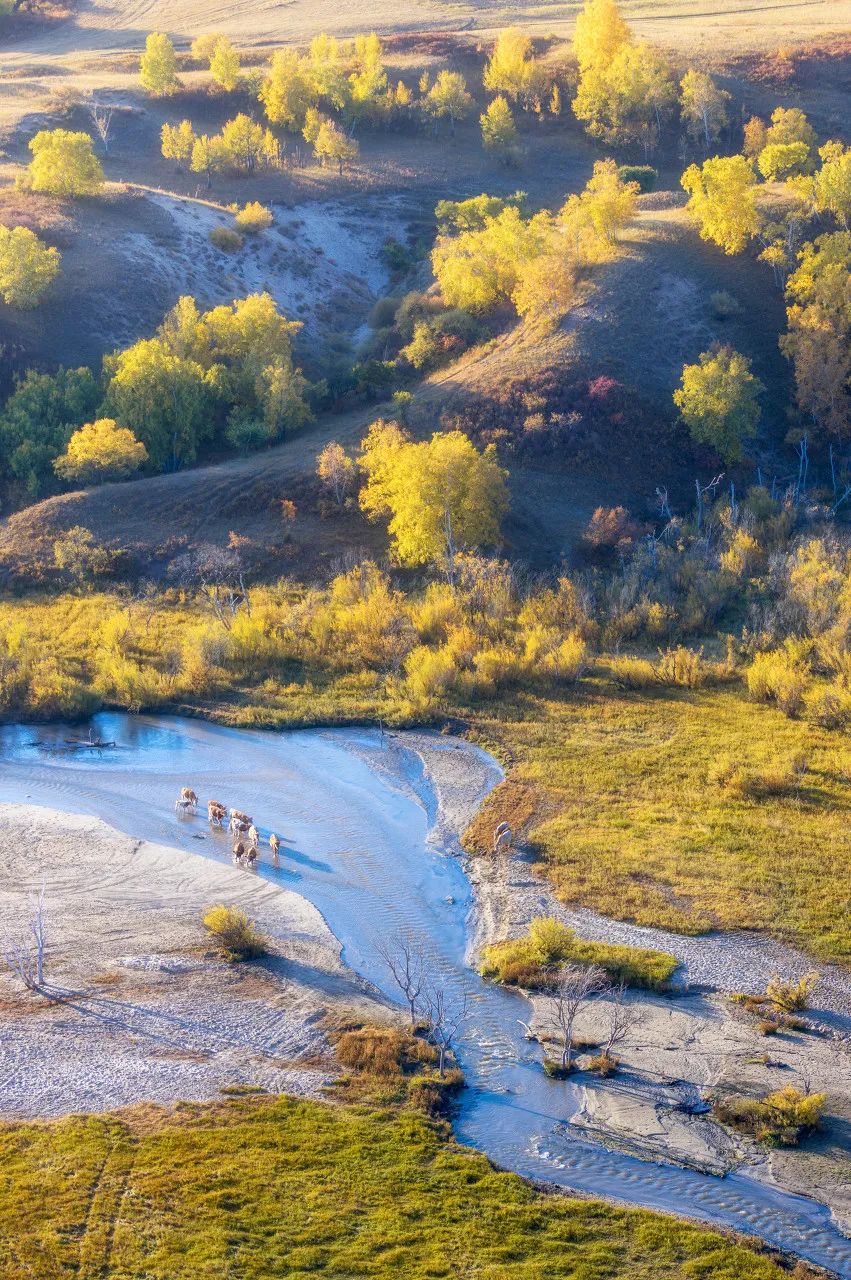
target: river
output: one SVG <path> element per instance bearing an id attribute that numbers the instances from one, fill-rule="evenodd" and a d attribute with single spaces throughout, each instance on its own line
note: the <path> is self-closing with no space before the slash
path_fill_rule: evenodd
<path id="1" fill-rule="evenodd" d="M 266 848 L 256 873 L 297 891 L 317 907 L 341 943 L 345 960 L 355 971 L 395 1000 L 399 996 L 376 949 L 378 941 L 402 932 L 422 948 L 451 1001 L 467 997 L 473 1012 L 458 1041 L 458 1056 L 468 1082 L 454 1126 L 458 1139 L 485 1152 L 497 1165 L 547 1183 L 734 1228 L 851 1278 L 851 1241 L 838 1230 L 825 1206 L 765 1185 L 742 1171 L 720 1178 L 617 1154 L 577 1137 L 565 1124 L 580 1103 L 577 1084 L 550 1080 L 541 1069 L 539 1047 L 526 1041 L 521 1023 L 529 1017 L 524 996 L 482 981 L 468 963 L 468 928 L 473 896 L 461 862 L 435 836 L 439 802 L 418 753 L 405 747 L 405 734 L 383 735 L 371 730 L 303 730 L 280 733 L 224 728 L 200 720 L 104 713 L 93 719 L 94 736 L 119 744 L 107 750 L 68 749 L 65 738 L 86 735 L 81 728 L 16 726 L 0 729 L 0 799 L 95 815 L 128 835 L 184 849 L 188 854 L 228 861 L 230 842 L 225 833 L 210 833 L 205 820 L 175 817 L 173 801 L 184 783 L 252 814 L 263 833 L 274 829 L 282 839 L 281 865 L 274 868 Z M 434 746 L 446 752 L 475 753 L 481 796 L 502 776 L 495 762 L 467 744 L 436 736 Z"/>

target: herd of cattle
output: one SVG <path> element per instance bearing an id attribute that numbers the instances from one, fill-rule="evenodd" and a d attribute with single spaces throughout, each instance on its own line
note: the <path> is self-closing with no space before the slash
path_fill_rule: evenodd
<path id="1" fill-rule="evenodd" d="M 212 827 L 223 829 L 226 825 L 234 840 L 232 852 L 235 862 L 252 866 L 256 863 L 260 841 L 260 834 L 251 817 L 216 800 L 209 800 L 207 804 L 208 820 Z M 507 852 L 512 848 L 513 834 L 508 822 L 501 822 L 495 829 L 493 839 L 493 853 Z M 175 805 L 176 812 L 196 815 L 199 801 L 196 793 L 189 787 L 183 787 Z M 280 845 L 280 838 L 272 831 L 268 837 L 274 864 L 278 864 Z"/>
<path id="2" fill-rule="evenodd" d="M 256 862 L 260 840 L 260 834 L 251 816 L 233 808 L 229 808 L 217 800 L 209 800 L 207 804 L 208 820 L 212 827 L 222 829 L 226 827 L 234 840 L 232 853 L 235 861 L 251 866 Z M 197 813 L 199 801 L 197 795 L 191 787 L 183 787 L 179 797 L 175 803 L 175 810 L 180 813 L 193 814 Z M 280 846 L 280 839 L 273 831 L 268 838 L 274 862 L 278 862 Z"/>

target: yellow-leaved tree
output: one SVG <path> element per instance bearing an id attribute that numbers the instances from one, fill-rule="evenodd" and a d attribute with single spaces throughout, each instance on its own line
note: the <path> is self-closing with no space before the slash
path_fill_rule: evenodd
<path id="1" fill-rule="evenodd" d="M 588 0 L 577 18 L 573 41 L 573 47 L 581 74 L 594 67 L 608 66 L 622 45 L 630 43 L 632 39 L 629 28 L 621 15 L 615 0 Z"/>
<path id="2" fill-rule="evenodd" d="M 30 229 L 21 226 L 12 228 L 0 227 L 0 294 L 7 305 L 22 309 L 29 309 L 37 306 L 49 286 L 59 273 L 61 259 L 58 250 L 43 243 Z"/>
<path id="3" fill-rule="evenodd" d="M 177 60 L 173 44 L 169 36 L 163 33 L 150 33 L 147 38 L 145 49 L 140 61 L 140 78 L 143 86 L 153 97 L 162 97 L 171 96 L 180 91 L 182 85 L 177 73 Z"/>
<path id="4" fill-rule="evenodd" d="M 673 400 L 695 440 L 710 444 L 728 464 L 741 460 L 745 442 L 754 435 L 760 416 L 759 398 L 764 390 L 763 384 L 751 371 L 751 361 L 727 345 L 700 354 L 699 363 L 684 366 L 680 387 L 673 394 Z"/>
<path id="5" fill-rule="evenodd" d="M 213 81 L 226 92 L 233 92 L 238 88 L 241 78 L 241 65 L 239 53 L 226 37 L 219 37 L 210 58 L 210 70 Z"/>
<path id="6" fill-rule="evenodd" d="M 433 563 L 443 565 L 451 582 L 454 578 L 456 553 L 499 543 L 500 523 L 509 506 L 505 472 L 500 466 L 491 445 L 481 453 L 461 431 L 435 433 L 429 441 L 415 442 L 396 424 L 380 421 L 373 425 L 363 443 L 359 463 L 367 478 L 360 495 L 361 507 L 371 519 L 387 518 L 394 559 L 401 565 L 412 567 Z"/>
<path id="7" fill-rule="evenodd" d="M 844 437 L 851 433 L 851 239 L 851 232 L 843 231 L 821 236 L 804 246 L 799 255 L 799 264 L 787 283 L 787 312 L 788 332 L 780 340 L 781 351 L 794 362 L 797 404 L 818 429 Z"/>
<path id="8" fill-rule="evenodd" d="M 698 226 L 701 238 L 719 245 L 728 254 L 740 253 L 760 229 L 762 220 L 756 204 L 756 176 L 750 163 L 743 155 L 707 159 L 702 166 L 692 165 L 682 175 L 681 184 L 690 196 L 686 209 Z"/>
<path id="9" fill-rule="evenodd" d="M 121 427 L 112 419 L 104 418 L 84 425 L 72 434 L 64 454 L 56 458 L 53 465 L 56 472 L 63 479 L 84 484 L 128 478 L 147 461 L 148 455 L 145 447 L 129 429 Z"/>
<path id="10" fill-rule="evenodd" d="M 93 140 L 88 133 L 56 129 L 40 131 L 30 140 L 29 147 L 33 158 L 28 170 L 28 184 L 32 190 L 62 197 L 76 197 L 97 195 L 105 182 L 103 170 L 93 150 Z"/>

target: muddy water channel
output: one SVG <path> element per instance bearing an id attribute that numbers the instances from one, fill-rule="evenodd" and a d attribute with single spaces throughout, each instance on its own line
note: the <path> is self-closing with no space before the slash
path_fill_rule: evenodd
<path id="1" fill-rule="evenodd" d="M 453 998 L 468 994 L 473 1011 L 457 1047 L 467 1080 L 455 1126 L 458 1139 L 484 1151 L 497 1165 L 565 1188 L 693 1217 L 751 1234 L 851 1278 L 851 1241 L 836 1229 L 827 1209 L 811 1201 L 775 1190 L 739 1171 L 722 1179 L 615 1153 L 575 1136 L 565 1124 L 581 1103 L 578 1085 L 549 1080 L 541 1069 L 539 1047 L 526 1041 L 521 1023 L 529 1020 L 528 1004 L 522 996 L 481 981 L 468 962 L 468 929 L 473 894 L 452 840 L 421 756 L 406 745 L 406 736 L 359 730 L 272 732 L 232 730 L 193 720 L 103 714 L 93 721 L 93 736 L 118 744 L 102 751 L 68 747 L 66 738 L 86 736 L 88 728 L 18 726 L 0 730 L 0 799 L 90 814 L 134 837 L 181 848 L 190 856 L 229 861 L 230 841 L 225 833 L 210 832 L 204 817 L 176 818 L 173 803 L 181 785 L 192 785 L 203 801 L 212 796 L 253 815 L 263 835 L 276 830 L 282 841 L 280 867 L 274 868 L 265 847 L 255 873 L 300 893 L 319 909 L 343 947 L 344 960 L 360 975 L 395 1000 L 397 993 L 375 947 L 378 940 L 402 931 L 426 951 L 433 971 Z M 459 778 L 468 768 L 480 799 L 501 776 L 497 765 L 474 747 L 448 739 L 435 739 L 432 748 L 454 754 Z"/>

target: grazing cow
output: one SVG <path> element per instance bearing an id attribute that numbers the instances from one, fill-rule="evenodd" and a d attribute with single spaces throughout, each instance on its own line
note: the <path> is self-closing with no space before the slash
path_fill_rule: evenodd
<path id="1" fill-rule="evenodd" d="M 232 832 L 236 831 L 247 832 L 253 821 L 250 816 L 235 809 L 231 808 L 229 812 L 230 816 L 230 828 Z"/>
<path id="2" fill-rule="evenodd" d="M 245 848 L 241 841 L 237 841 L 233 846 L 233 856 L 236 862 L 241 862 L 245 854 Z"/>
<path id="3" fill-rule="evenodd" d="M 269 843 L 272 853 L 274 861 L 277 862 L 279 855 L 280 841 L 277 835 L 273 831 L 269 836 Z"/>
<path id="4" fill-rule="evenodd" d="M 495 853 L 508 850 L 512 847 L 513 835 L 510 827 L 507 823 L 503 822 L 494 830 L 493 847 L 493 852 Z"/>
<path id="5" fill-rule="evenodd" d="M 257 850 L 255 846 L 250 846 L 247 851 L 245 860 L 248 866 L 254 866 L 257 860 Z"/>
<path id="6" fill-rule="evenodd" d="M 222 828 L 227 812 L 226 806 L 215 800 L 208 801 L 208 820 L 211 826 Z"/>
<path id="7" fill-rule="evenodd" d="M 247 833 L 250 845 L 256 849 L 259 844 L 260 837 L 259 832 L 255 825 L 250 825 Z"/>
<path id="8" fill-rule="evenodd" d="M 194 808 L 197 807 L 198 799 L 197 795 L 192 788 L 183 786 L 181 789 L 181 793 L 180 798 Z"/>

